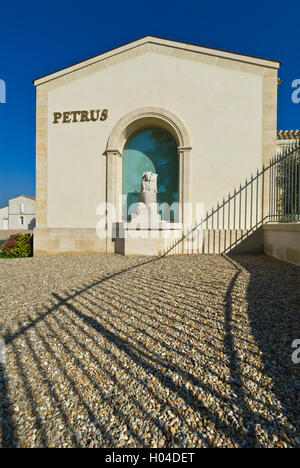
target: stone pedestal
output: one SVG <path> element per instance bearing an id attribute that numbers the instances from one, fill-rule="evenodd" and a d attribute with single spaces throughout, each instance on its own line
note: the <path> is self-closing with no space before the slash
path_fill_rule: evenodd
<path id="1" fill-rule="evenodd" d="M 143 203 L 139 203 L 137 207 L 137 212 L 131 215 L 131 221 L 126 224 L 127 229 L 159 229 L 161 222 L 162 224 L 161 216 L 158 212 L 158 203 L 151 203 L 149 206 Z"/>
<path id="2" fill-rule="evenodd" d="M 137 206 L 136 213 L 132 214 L 129 222 L 125 222 L 117 223 L 115 246 L 115 252 L 126 255 L 147 255 L 156 256 L 164 254 L 172 241 L 179 239 L 182 235 L 182 227 L 181 223 L 172 223 L 163 221 L 161 216 L 158 212 L 157 193 L 157 175 L 150 172 L 144 172 L 142 177 L 141 190 L 139 197 L 139 202 Z"/>
<path id="3" fill-rule="evenodd" d="M 118 223 L 117 234 L 115 242 L 115 252 L 125 255 L 151 255 L 155 256 L 163 254 L 172 241 L 180 238 L 182 234 L 182 227 L 181 223 L 170 223 L 161 219 L 161 216 L 158 212 L 158 206 L 156 202 L 149 205 L 140 202 L 137 208 L 137 213 L 131 215 L 131 221 Z"/>
<path id="4" fill-rule="evenodd" d="M 160 220 L 156 228 L 141 227 L 136 228 L 133 222 L 134 221 L 118 223 L 117 234 L 115 241 L 115 252 L 124 255 L 147 255 L 156 256 L 161 255 L 169 248 L 170 243 L 182 237 L 182 223 L 170 223 Z"/>

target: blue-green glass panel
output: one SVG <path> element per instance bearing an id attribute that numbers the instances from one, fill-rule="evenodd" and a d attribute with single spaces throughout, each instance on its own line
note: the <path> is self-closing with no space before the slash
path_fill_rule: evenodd
<path id="1" fill-rule="evenodd" d="M 126 143 L 123 154 L 123 195 L 127 201 L 127 219 L 128 217 L 128 209 L 132 203 L 138 203 L 138 196 L 140 192 L 141 181 L 143 172 L 147 171 L 151 171 L 158 174 L 157 184 L 158 188 L 158 192 L 157 196 L 159 204 L 164 203 L 171 204 L 178 201 L 178 159 L 177 146 L 175 141 L 171 135 L 163 129 L 155 128 L 140 131 L 131 136 Z M 164 219 L 168 220 L 168 215 L 162 215 Z M 171 219 L 173 222 L 174 218 L 171 211 Z"/>

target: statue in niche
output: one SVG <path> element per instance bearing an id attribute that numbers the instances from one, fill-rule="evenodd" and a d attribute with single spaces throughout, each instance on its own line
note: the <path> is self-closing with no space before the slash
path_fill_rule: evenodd
<path id="1" fill-rule="evenodd" d="M 151 172 L 151 171 L 143 172 L 141 186 L 141 191 L 139 197 L 139 199 L 140 203 L 144 203 L 146 205 L 151 205 L 155 203 L 157 203 L 157 179 L 158 175 Z"/>

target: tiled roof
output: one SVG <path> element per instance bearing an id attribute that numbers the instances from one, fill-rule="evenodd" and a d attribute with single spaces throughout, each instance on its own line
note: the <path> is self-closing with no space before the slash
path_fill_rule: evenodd
<path id="1" fill-rule="evenodd" d="M 281 130 L 277 131 L 277 139 L 280 140 L 284 140 L 288 139 L 293 140 L 291 139 L 296 139 L 300 138 L 300 129 L 296 129 L 298 130 Z"/>

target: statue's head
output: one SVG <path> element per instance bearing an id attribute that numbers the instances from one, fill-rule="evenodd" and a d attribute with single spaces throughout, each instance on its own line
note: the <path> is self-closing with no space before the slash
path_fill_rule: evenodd
<path id="1" fill-rule="evenodd" d="M 142 179 L 148 181 L 152 180 L 151 179 L 152 173 L 151 171 L 147 171 L 143 173 Z"/>

